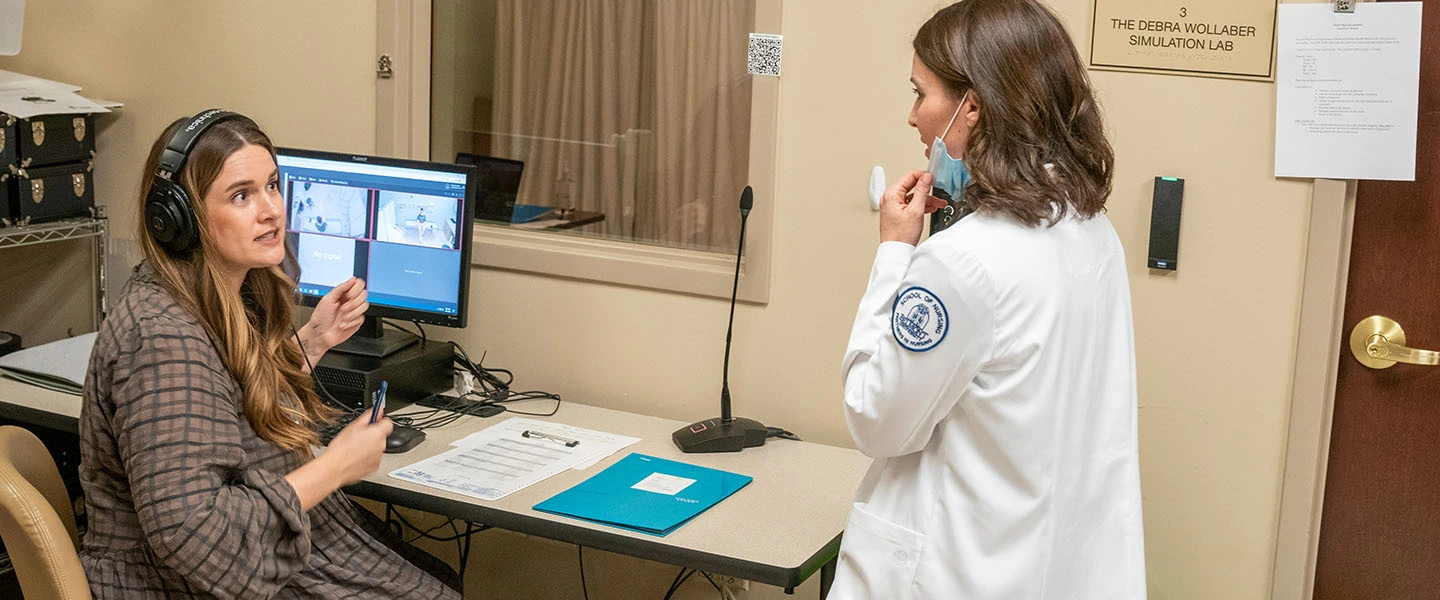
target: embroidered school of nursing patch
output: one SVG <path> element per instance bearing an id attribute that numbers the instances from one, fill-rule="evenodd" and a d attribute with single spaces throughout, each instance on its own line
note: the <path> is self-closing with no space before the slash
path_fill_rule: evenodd
<path id="1" fill-rule="evenodd" d="M 914 286 L 904 290 L 897 296 L 892 313 L 892 331 L 897 342 L 906 349 L 917 352 L 929 351 L 943 341 L 948 330 L 948 314 L 944 305 L 933 293 L 922 287 Z"/>

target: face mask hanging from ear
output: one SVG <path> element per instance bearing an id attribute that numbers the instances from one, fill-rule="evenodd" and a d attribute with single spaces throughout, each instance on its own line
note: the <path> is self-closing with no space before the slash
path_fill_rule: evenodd
<path id="1" fill-rule="evenodd" d="M 954 201 L 958 202 L 963 199 L 964 188 L 970 180 L 970 174 L 964 163 L 963 159 L 951 157 L 943 138 L 948 134 L 971 92 L 967 91 L 943 132 L 935 137 L 932 143 L 927 171 L 932 174 L 934 181 L 933 186 L 942 190 Z"/>

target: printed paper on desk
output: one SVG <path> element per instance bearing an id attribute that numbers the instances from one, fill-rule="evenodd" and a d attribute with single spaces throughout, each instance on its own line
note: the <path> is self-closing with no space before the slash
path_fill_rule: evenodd
<path id="1" fill-rule="evenodd" d="M 89 356 L 94 345 L 97 334 L 92 332 L 17 351 L 0 358 L 0 368 L 29 373 L 33 373 L 60 379 L 73 385 L 77 391 L 83 386 Z"/>
<path id="2" fill-rule="evenodd" d="M 579 441 L 575 449 L 591 456 L 571 467 L 577 470 L 587 469 L 603 459 L 639 441 L 639 438 L 614 434 L 557 423 L 526 418 L 514 417 L 457 441 L 451 444 L 457 446 L 468 446 L 488 441 L 492 435 L 507 433 L 523 436 L 524 431 L 530 430 L 566 439 Z"/>
<path id="3" fill-rule="evenodd" d="M 28 89 L 40 87 L 49 87 L 58 88 L 72 92 L 78 92 L 82 89 L 80 86 L 32 76 L 20 73 L 0 69 L 0 91 Z"/>
<path id="4" fill-rule="evenodd" d="M 455 442 L 455 449 L 391 472 L 391 477 L 485 500 L 496 500 L 578 465 L 595 460 L 597 454 L 607 455 L 619 449 L 600 442 L 607 434 L 530 419 L 512 418 Z M 527 429 L 581 442 L 572 446 L 545 437 L 525 437 Z M 620 448 L 635 442 L 638 438 L 622 438 L 628 440 Z"/>
<path id="5" fill-rule="evenodd" d="M 108 113 L 110 110 L 73 92 L 57 87 L 44 86 L 12 90 L 0 90 L 0 111 L 19 118 L 27 118 L 43 115 Z"/>

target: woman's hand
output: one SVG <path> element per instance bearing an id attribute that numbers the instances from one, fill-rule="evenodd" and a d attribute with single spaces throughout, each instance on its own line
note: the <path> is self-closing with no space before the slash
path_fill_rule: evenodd
<path id="1" fill-rule="evenodd" d="M 309 322 L 299 330 L 299 338 L 305 353 L 312 365 L 331 348 L 352 336 L 364 322 L 364 316 L 369 307 L 365 282 L 361 279 L 352 277 L 334 288 L 321 299 L 312 313 Z"/>
<path id="2" fill-rule="evenodd" d="M 329 458 L 334 455 L 335 460 L 329 465 L 341 486 L 356 482 L 379 469 L 387 438 L 394 425 L 388 417 L 382 417 L 371 425 L 369 411 L 364 411 L 334 437 L 328 446 L 322 458 Z"/>
<path id="3" fill-rule="evenodd" d="M 285 478 L 294 489 L 303 510 L 309 511 L 327 496 L 344 486 L 357 481 L 379 469 L 387 438 L 393 427 L 390 418 L 382 418 L 372 425 L 369 421 L 370 415 L 366 410 L 333 438 L 323 454 L 287 474 Z"/>
<path id="4" fill-rule="evenodd" d="M 930 196 L 930 190 L 933 183 L 933 176 L 926 171 L 910 171 L 887 190 L 882 197 L 880 211 L 880 237 L 882 242 L 896 241 L 914 245 L 918 244 L 924 225 L 924 216 L 945 206 L 945 201 Z"/>

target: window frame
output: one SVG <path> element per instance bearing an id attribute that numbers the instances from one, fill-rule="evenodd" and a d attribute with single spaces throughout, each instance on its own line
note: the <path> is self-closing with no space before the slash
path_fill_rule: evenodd
<path id="1" fill-rule="evenodd" d="M 729 299 L 735 273 L 735 253 L 672 248 L 642 243 L 508 228 L 502 225 L 474 224 L 473 266 Z M 377 0 L 377 56 L 389 55 L 394 75 L 376 78 L 376 154 L 429 161 L 431 38 L 432 0 Z M 748 218 L 737 295 L 740 300 L 762 304 L 769 302 L 775 195 L 775 165 L 778 135 L 779 81 L 777 77 L 753 76 L 748 178 L 757 200 Z M 755 32 L 780 32 L 781 0 L 755 0 Z"/>

